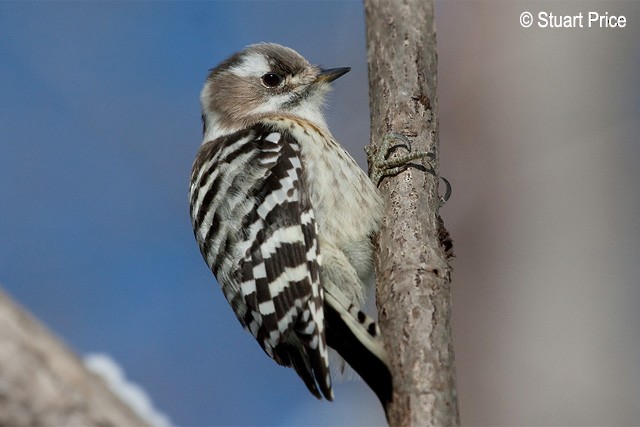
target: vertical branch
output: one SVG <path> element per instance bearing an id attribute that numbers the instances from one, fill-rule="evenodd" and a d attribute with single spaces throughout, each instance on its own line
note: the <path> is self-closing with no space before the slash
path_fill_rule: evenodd
<path id="1" fill-rule="evenodd" d="M 378 146 L 385 135 L 393 132 L 404 135 L 412 141 L 411 151 L 432 151 L 436 159 L 415 162 L 405 172 L 382 180 L 380 190 L 387 203 L 385 216 L 376 244 L 377 301 L 381 328 L 390 354 L 394 388 L 393 400 L 387 409 L 387 417 L 391 426 L 421 425 L 448 426 L 459 424 L 451 327 L 450 276 L 450 239 L 438 214 L 438 132 L 436 82 L 437 63 L 433 3 L 426 0 L 365 0 L 370 91 L 372 145 Z M 396 147 L 389 156 L 406 154 L 406 147 Z"/>

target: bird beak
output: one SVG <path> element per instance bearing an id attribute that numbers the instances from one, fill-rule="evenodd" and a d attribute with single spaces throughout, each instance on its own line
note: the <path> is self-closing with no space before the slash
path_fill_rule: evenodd
<path id="1" fill-rule="evenodd" d="M 341 68 L 336 68 L 321 70 L 319 74 L 317 75 L 316 82 L 322 82 L 329 83 L 350 71 L 352 69 L 349 67 L 343 67 Z"/>

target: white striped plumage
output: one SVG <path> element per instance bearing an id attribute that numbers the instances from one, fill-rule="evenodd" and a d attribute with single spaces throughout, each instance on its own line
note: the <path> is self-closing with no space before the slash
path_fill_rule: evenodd
<path id="1" fill-rule="evenodd" d="M 347 152 L 335 140 L 327 128 L 322 112 L 324 98 L 331 82 L 349 69 L 322 70 L 310 64 L 293 50 L 274 44 L 252 45 L 223 62 L 210 73 L 201 94 L 205 138 L 193 168 L 190 190 L 191 215 L 195 234 L 202 253 L 243 326 L 253 334 L 267 354 L 281 364 L 293 367 L 313 394 L 332 399 L 327 340 L 372 387 L 384 403 L 390 396 L 391 379 L 386 364 L 386 357 L 376 324 L 357 309 L 364 303 L 365 287 L 372 279 L 372 237 L 380 222 L 382 201 L 374 185 Z"/>

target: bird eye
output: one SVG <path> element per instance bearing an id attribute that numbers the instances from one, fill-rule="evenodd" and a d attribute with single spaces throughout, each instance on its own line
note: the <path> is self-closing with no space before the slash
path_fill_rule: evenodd
<path id="1" fill-rule="evenodd" d="M 273 88 L 279 86 L 282 81 L 283 80 L 281 76 L 277 74 L 273 73 L 266 73 L 268 74 L 264 74 L 261 78 L 263 85 L 269 88 Z"/>

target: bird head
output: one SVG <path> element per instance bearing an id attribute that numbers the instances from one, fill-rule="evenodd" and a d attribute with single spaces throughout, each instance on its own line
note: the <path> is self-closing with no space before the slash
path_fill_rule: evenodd
<path id="1" fill-rule="evenodd" d="M 211 70 L 201 93 L 202 114 L 204 124 L 205 140 L 231 133 L 249 126 L 263 118 L 276 115 L 286 115 L 299 117 L 322 127 L 327 127 L 323 115 L 324 98 L 330 87 L 330 83 L 350 70 L 350 68 L 323 69 L 310 63 L 294 50 L 277 44 L 264 43 L 252 45 L 235 54 Z"/>

